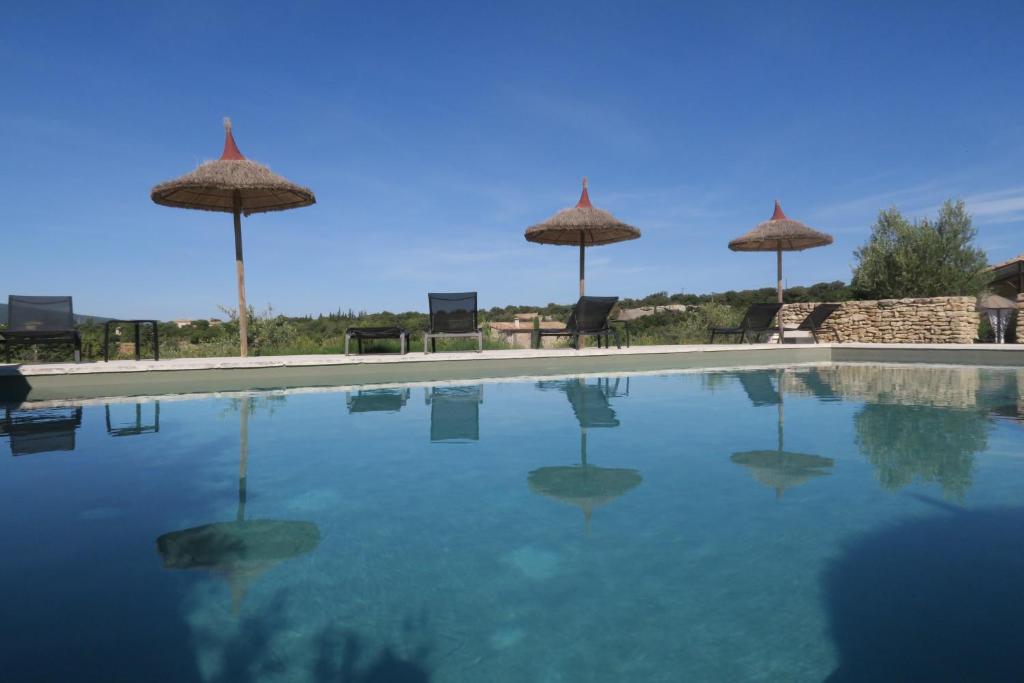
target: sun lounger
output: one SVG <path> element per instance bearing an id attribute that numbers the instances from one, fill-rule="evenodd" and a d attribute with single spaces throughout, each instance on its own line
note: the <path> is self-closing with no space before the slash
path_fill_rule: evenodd
<path id="1" fill-rule="evenodd" d="M 535 346 L 539 347 L 542 337 L 571 337 L 573 348 L 579 349 L 579 338 L 589 336 L 597 337 L 599 347 L 602 339 L 607 347 L 610 335 L 614 338 L 617 348 L 621 348 L 621 342 L 617 331 L 610 326 L 609 318 L 613 308 L 618 301 L 618 297 L 607 297 L 581 296 L 568 319 L 564 328 L 556 329 L 541 329 L 536 332 Z"/>
<path id="2" fill-rule="evenodd" d="M 826 303 L 817 305 L 799 325 L 795 327 L 784 327 L 785 332 L 800 331 L 810 332 L 815 342 L 819 343 L 818 333 L 821 332 L 823 325 L 832 314 L 841 307 L 841 304 L 835 303 Z M 836 336 L 838 342 L 838 334 L 833 331 Z"/>
<path id="3" fill-rule="evenodd" d="M 8 324 L 6 329 L 0 330 L 0 338 L 5 344 L 5 361 L 11 363 L 11 344 L 34 345 L 72 344 L 74 350 L 74 359 L 76 363 L 81 361 L 81 338 L 74 325 L 72 298 L 67 296 L 27 296 L 9 295 Z"/>
<path id="4" fill-rule="evenodd" d="M 477 292 L 465 293 L 429 293 L 429 328 L 424 334 L 424 353 L 436 350 L 436 339 L 447 337 L 461 338 L 476 337 L 478 344 L 478 352 L 482 351 L 483 335 L 477 321 Z"/>
<path id="5" fill-rule="evenodd" d="M 771 323 L 783 305 L 778 303 L 760 303 L 750 305 L 739 326 L 730 328 L 712 328 L 710 343 L 714 343 L 716 336 L 739 336 L 742 342 L 755 342 L 759 340 L 761 335 L 775 330 Z"/>

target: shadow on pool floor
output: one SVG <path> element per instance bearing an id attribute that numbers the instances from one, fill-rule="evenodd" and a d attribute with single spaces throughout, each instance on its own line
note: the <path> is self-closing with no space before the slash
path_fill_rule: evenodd
<path id="1" fill-rule="evenodd" d="M 1020 658 L 1020 620 L 1024 603 L 1024 507 L 967 510 L 921 497 L 921 501 L 943 509 L 937 516 L 903 523 L 873 531 L 853 541 L 824 572 L 823 581 L 832 634 L 841 664 L 827 681 L 995 681 L 1024 680 L 1024 658 Z"/>
<path id="2" fill-rule="evenodd" d="M 430 683 L 430 677 L 425 665 L 431 649 L 424 643 L 415 648 L 408 659 L 400 658 L 391 647 L 383 647 L 374 657 L 367 649 L 364 639 L 352 631 L 331 626 L 325 627 L 314 637 L 316 656 L 311 668 L 306 672 L 288 671 L 288 662 L 274 656 L 271 643 L 279 624 L 284 623 L 285 593 L 279 593 L 266 607 L 242 620 L 237 633 L 222 651 L 220 674 L 211 683 L 246 683 L 259 681 L 269 676 L 291 673 L 300 679 L 324 683 Z M 407 619 L 404 624 L 407 635 L 413 636 L 425 626 L 425 620 Z"/>

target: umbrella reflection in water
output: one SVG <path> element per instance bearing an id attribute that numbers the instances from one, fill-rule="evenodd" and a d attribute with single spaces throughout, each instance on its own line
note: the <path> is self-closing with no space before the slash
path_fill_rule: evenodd
<path id="1" fill-rule="evenodd" d="M 219 522 L 167 533 L 157 538 L 157 547 L 166 569 L 203 569 L 223 574 L 230 586 L 233 612 L 237 614 L 248 588 L 256 578 L 277 564 L 310 552 L 317 548 L 320 541 L 320 530 L 311 522 L 299 521 L 252 519 L 245 519 L 248 446 L 248 419 L 252 400 L 246 397 L 242 402 L 240 413 L 240 459 L 238 504 L 235 521 Z"/>
<path id="2" fill-rule="evenodd" d="M 797 486 L 817 477 L 829 475 L 834 463 L 833 459 L 816 455 L 784 451 L 784 405 L 782 389 L 782 370 L 777 375 L 777 389 L 772 387 L 769 375 L 763 371 L 739 373 L 741 385 L 754 406 L 776 405 L 778 410 L 777 429 L 777 448 L 773 450 L 758 450 L 733 453 L 731 457 L 732 462 L 746 467 L 755 480 L 766 486 L 775 490 L 777 497 L 781 498 L 785 490 Z"/>
<path id="3" fill-rule="evenodd" d="M 618 395 L 619 380 L 613 385 L 606 381 L 588 385 L 582 378 L 564 381 L 543 381 L 537 384 L 540 389 L 558 389 L 566 393 L 580 427 L 580 465 L 544 467 L 531 471 L 528 476 L 528 487 L 534 492 L 580 508 L 584 512 L 585 528 L 588 534 L 593 509 L 610 502 L 638 486 L 642 481 L 642 477 L 638 471 L 632 469 L 600 467 L 589 463 L 587 448 L 587 430 L 591 428 L 613 428 L 619 426 L 619 420 L 608 402 L 608 395 Z"/>

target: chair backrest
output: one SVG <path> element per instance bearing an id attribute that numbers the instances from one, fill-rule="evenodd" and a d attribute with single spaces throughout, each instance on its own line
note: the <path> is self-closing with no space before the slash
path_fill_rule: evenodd
<path id="1" fill-rule="evenodd" d="M 566 328 L 583 333 L 599 332 L 607 329 L 609 317 L 613 308 L 618 301 L 618 297 L 581 296 L 566 322 Z"/>
<path id="2" fill-rule="evenodd" d="M 807 331 L 812 330 L 816 330 L 837 310 L 841 307 L 841 304 L 835 303 L 818 304 L 801 323 L 797 329 Z"/>
<path id="3" fill-rule="evenodd" d="M 764 330 L 770 328 L 772 322 L 782 305 L 778 303 L 759 303 L 750 305 L 739 327 L 749 330 Z"/>
<path id="4" fill-rule="evenodd" d="M 474 332 L 478 329 L 477 318 L 477 292 L 468 292 L 466 293 L 428 293 L 430 313 L 430 333 L 461 333 Z"/>
<path id="5" fill-rule="evenodd" d="M 74 329 L 74 319 L 72 305 L 72 296 L 31 296 L 9 295 L 8 327 L 9 331 L 68 331 Z"/>

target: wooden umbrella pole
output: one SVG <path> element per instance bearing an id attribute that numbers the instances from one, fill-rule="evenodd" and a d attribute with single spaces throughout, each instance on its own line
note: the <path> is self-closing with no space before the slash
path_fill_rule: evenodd
<path id="1" fill-rule="evenodd" d="M 579 294 L 581 298 L 585 295 L 585 233 L 580 230 L 579 265 Z M 586 345 L 586 338 L 582 335 L 577 338 L 577 348 L 582 350 Z"/>
<path id="2" fill-rule="evenodd" d="M 240 357 L 247 357 L 248 353 L 248 314 L 245 296 L 245 285 L 243 251 L 241 228 L 241 202 L 240 193 L 236 190 L 233 195 L 233 206 L 234 228 L 236 269 L 239 306 L 238 314 L 239 318 L 240 352 Z"/>
<path id="3" fill-rule="evenodd" d="M 777 295 L 779 304 L 784 304 L 783 295 L 782 257 L 782 250 L 780 245 L 777 249 Z M 784 330 L 782 308 L 780 307 L 778 314 L 778 332 L 779 344 L 784 343 Z"/>
<path id="4" fill-rule="evenodd" d="M 585 290 L 585 251 L 584 232 L 580 230 L 579 268 L 579 293 L 581 297 L 584 296 Z"/>

